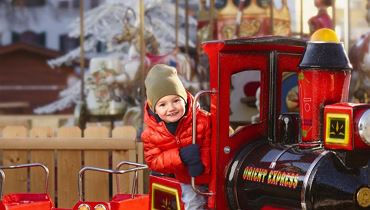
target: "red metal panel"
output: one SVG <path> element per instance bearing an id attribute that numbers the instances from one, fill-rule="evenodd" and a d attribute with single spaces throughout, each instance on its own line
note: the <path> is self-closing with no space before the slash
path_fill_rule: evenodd
<path id="1" fill-rule="evenodd" d="M 53 204 L 50 198 L 47 194 L 36 194 L 21 193 L 17 194 L 10 194 L 3 196 L 3 198 L 0 205 L 0 210 L 28 210 L 33 209 L 44 210 L 48 210 L 52 209 L 53 205 Z"/>

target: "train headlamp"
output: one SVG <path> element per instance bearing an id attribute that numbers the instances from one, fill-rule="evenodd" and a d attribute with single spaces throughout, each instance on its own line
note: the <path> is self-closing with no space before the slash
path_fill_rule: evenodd
<path id="1" fill-rule="evenodd" d="M 78 210 L 90 210 L 90 206 L 86 204 L 81 204 L 78 206 Z"/>
<path id="2" fill-rule="evenodd" d="M 370 146 L 370 110 L 368 110 L 364 112 L 359 121 L 358 126 L 359 135 L 360 135 L 362 141 L 369 146 Z"/>
<path id="3" fill-rule="evenodd" d="M 324 145 L 326 149 L 330 149 L 346 151 L 355 151 L 359 154 L 360 151 L 368 153 L 370 149 L 370 104 L 341 103 L 326 105 L 324 109 Z"/>
<path id="4" fill-rule="evenodd" d="M 94 209 L 95 210 L 106 210 L 106 208 L 103 204 L 99 204 L 95 206 Z"/>

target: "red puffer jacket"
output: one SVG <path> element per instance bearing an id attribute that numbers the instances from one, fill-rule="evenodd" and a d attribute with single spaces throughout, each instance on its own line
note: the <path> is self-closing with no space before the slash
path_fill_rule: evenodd
<path id="1" fill-rule="evenodd" d="M 191 183 L 191 178 L 188 173 L 187 167 L 182 163 L 179 153 L 180 148 L 192 143 L 192 108 L 194 97 L 188 92 L 188 108 L 185 116 L 181 118 L 175 133 L 175 135 L 168 131 L 164 122 L 157 122 L 154 116 L 148 112 L 149 106 L 145 105 L 144 121 L 146 126 L 141 136 L 144 143 L 144 158 L 150 169 L 163 173 L 173 173 L 178 180 L 183 183 Z M 208 184 L 210 177 L 209 175 L 210 171 L 210 139 L 211 131 L 210 124 L 211 122 L 209 113 L 197 107 L 197 144 L 199 144 L 200 148 L 201 159 L 205 169 L 202 175 L 195 177 L 196 184 Z"/>

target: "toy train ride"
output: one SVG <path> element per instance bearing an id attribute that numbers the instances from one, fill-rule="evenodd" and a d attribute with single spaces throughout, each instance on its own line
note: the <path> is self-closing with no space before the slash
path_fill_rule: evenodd
<path id="1" fill-rule="evenodd" d="M 315 33 L 309 42 L 297 39 L 273 36 L 205 42 L 202 47 L 208 56 L 210 65 L 210 90 L 198 92 L 195 97 L 196 102 L 202 94 L 210 94 L 210 110 L 212 117 L 212 146 L 211 150 L 212 170 L 208 192 L 202 192 L 192 183 L 195 191 L 209 197 L 207 209 L 272 209 L 315 209 L 320 210 L 337 209 L 370 209 L 370 104 L 360 104 L 348 103 L 348 91 L 351 72 L 351 67 L 342 45 L 333 31 L 324 29 Z M 134 192 L 128 195 L 116 194 L 110 202 L 84 201 L 82 197 L 72 210 L 82 210 L 167 209 L 184 209 L 181 200 L 181 188 L 175 179 L 150 175 L 150 195 L 138 195 Z M 2 197 L 0 209 L 55 209 L 46 194 L 31 195 L 15 194 Z M 257 104 L 252 96 L 245 102 L 242 97 L 236 97 L 238 88 L 246 93 L 247 81 L 258 84 Z M 127 163 L 135 166 L 130 170 L 111 169 L 100 169 L 89 167 L 80 170 L 80 178 L 85 170 L 95 170 L 108 173 L 121 174 L 146 169 L 144 164 Z M 36 208 L 24 206 L 38 203 L 43 207 Z M 197 123 L 194 117 L 193 126 Z"/>

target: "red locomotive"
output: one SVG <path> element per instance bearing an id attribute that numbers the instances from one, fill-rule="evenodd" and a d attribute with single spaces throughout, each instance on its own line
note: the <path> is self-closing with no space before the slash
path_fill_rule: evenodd
<path id="1" fill-rule="evenodd" d="M 347 104 L 351 67 L 342 45 L 336 39 L 335 32 L 325 29 L 318 32 L 313 36 L 328 42 L 319 41 L 303 42 L 295 39 L 280 37 L 265 37 L 212 42 L 203 45 L 209 57 L 210 67 L 210 88 L 216 92 L 211 98 L 211 111 L 213 118 L 213 164 L 214 179 L 209 189 L 213 194 L 209 200 L 209 208 L 227 209 L 370 209 L 370 151 L 370 104 Z M 234 99 L 229 93 L 238 88 L 233 84 L 243 76 L 247 78 L 257 73 L 260 83 L 259 119 L 253 123 L 247 123 L 230 135 L 229 127 L 232 123 L 229 110 Z M 290 104 L 299 98 L 299 112 L 294 112 L 294 109 L 283 110 L 292 105 Z M 289 84 L 290 78 L 297 78 L 293 83 L 298 84 L 298 96 L 294 96 L 294 85 Z M 284 86 L 289 86 L 293 88 L 286 90 Z"/>
<path id="2" fill-rule="evenodd" d="M 319 30 L 316 40 L 307 42 L 297 39 L 273 36 L 206 42 L 203 47 L 209 58 L 210 70 L 210 90 L 196 94 L 195 101 L 204 93 L 210 93 L 210 111 L 212 115 L 212 177 L 208 192 L 201 192 L 194 186 L 195 190 L 208 196 L 208 209 L 262 209 L 266 210 L 281 209 L 370 209 L 370 104 L 356 104 L 347 102 L 351 66 L 341 44 L 331 30 Z M 175 179 L 151 176 L 149 195 L 116 195 L 111 202 L 81 201 L 72 209 L 118 210 L 133 209 L 132 205 L 137 209 L 183 209 L 181 201 L 181 188 Z M 256 97 L 243 95 L 250 86 L 258 93 Z M 126 173 L 118 168 L 114 170 L 97 169 L 101 171 L 117 174 Z M 258 88 L 248 85 L 247 83 L 258 84 Z M 144 169 L 145 165 L 138 165 L 139 169 Z"/>

